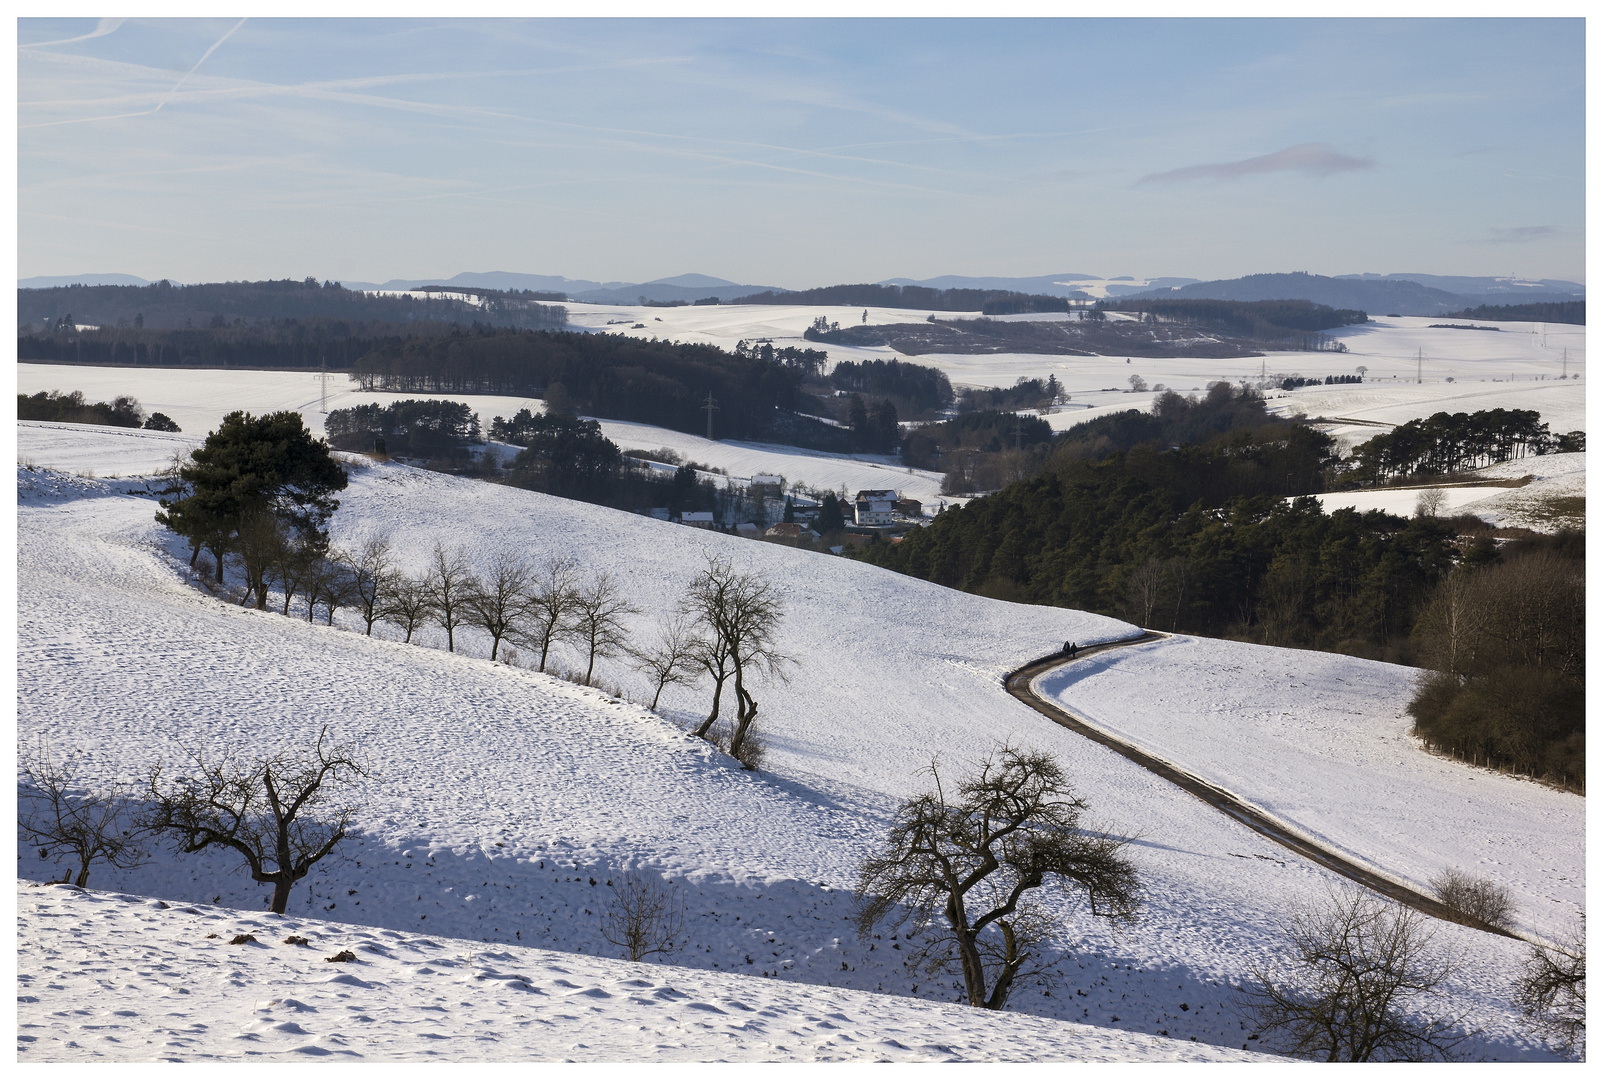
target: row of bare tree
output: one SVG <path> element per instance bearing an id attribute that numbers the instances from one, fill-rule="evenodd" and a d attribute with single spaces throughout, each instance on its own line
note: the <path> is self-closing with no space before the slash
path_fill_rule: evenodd
<path id="1" fill-rule="evenodd" d="M 650 708 L 655 710 L 669 685 L 691 686 L 709 678 L 713 688 L 711 709 L 694 734 L 716 740 L 726 686 L 733 691 L 735 716 L 728 720 L 730 754 L 754 769 L 761 755 L 752 731 L 759 712 L 752 685 L 761 678 L 783 677 L 789 660 L 775 646 L 775 632 L 783 616 L 783 603 L 774 584 L 757 571 L 739 569 L 729 560 L 712 555 L 684 592 L 676 612 L 660 621 L 655 642 L 637 646 L 627 620 L 639 612 L 616 579 L 605 571 L 586 577 L 574 560 L 555 555 L 537 564 L 512 551 L 497 552 L 482 575 L 476 573 L 464 550 L 436 542 L 423 574 L 410 575 L 400 567 L 388 537 L 368 537 L 349 549 L 294 542 L 267 517 L 240 528 L 238 550 L 248 587 L 243 603 L 277 589 L 285 616 L 299 595 L 311 622 L 320 608 L 331 626 L 336 609 L 354 609 L 369 636 L 380 621 L 396 626 L 408 644 L 423 626 L 440 626 L 453 653 L 458 629 L 469 625 L 490 636 L 490 659 L 510 662 L 513 648 L 530 650 L 539 672 L 547 672 L 556 646 L 569 645 L 585 655 L 584 684 L 592 685 L 598 659 L 623 656 L 653 684 Z"/>

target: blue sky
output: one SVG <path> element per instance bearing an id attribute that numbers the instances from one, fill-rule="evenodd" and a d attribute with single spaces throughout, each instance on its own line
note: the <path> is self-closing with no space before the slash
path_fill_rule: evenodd
<path id="1" fill-rule="evenodd" d="M 789 288 L 899 276 L 1080 274 L 1227 277 L 1256 272 L 1502 274 L 1584 280 L 1584 30 L 1581 20 L 820 20 L 376 21 L 372 20 L 20 20 L 19 25 L 18 276 L 117 272 L 185 281 L 296 276 L 368 281 L 498 270 L 637 282 L 690 271 Z"/>

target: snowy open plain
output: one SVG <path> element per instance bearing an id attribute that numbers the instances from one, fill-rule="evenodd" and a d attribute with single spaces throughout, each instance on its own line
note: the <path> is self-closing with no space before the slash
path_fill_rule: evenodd
<path id="1" fill-rule="evenodd" d="M 333 965 L 286 957 L 273 937 L 221 957 L 205 926 L 279 925 L 234 858 L 159 852 L 141 869 L 96 869 L 89 886 L 172 905 L 46 888 L 20 892 L 22 927 L 38 927 L 20 954 L 22 1060 L 242 1057 L 260 1050 L 421 1056 L 405 1018 L 441 1010 L 451 1057 L 628 1059 L 846 1056 L 1152 1060 L 1247 1047 L 1246 1024 L 1231 989 L 1282 949 L 1276 919 L 1323 896 L 1335 879 L 1104 748 L 1078 738 L 1006 695 L 1003 673 L 1072 639 L 1088 644 L 1135 634 L 1116 619 L 973 597 L 839 558 L 728 538 L 524 491 L 384 464 L 355 471 L 333 524 L 337 543 L 385 532 L 414 572 L 437 540 L 460 546 L 481 570 L 498 551 L 567 555 L 626 584 L 644 637 L 712 551 L 779 582 L 788 604 L 779 644 L 794 660 L 786 680 L 758 688 L 769 760 L 756 774 L 684 733 L 706 708 L 706 689 L 669 690 L 659 716 L 630 701 L 485 658 L 488 641 L 464 632 L 453 655 L 435 633 L 407 646 L 385 625 L 372 640 L 343 612 L 332 627 L 241 608 L 202 592 L 185 573 L 186 547 L 153 522 L 154 500 L 130 476 L 170 456 L 174 438 L 102 429 L 20 424 L 19 466 L 19 746 L 79 747 L 126 780 L 201 745 L 266 753 L 307 743 L 325 723 L 374 765 L 355 837 L 294 890 L 287 920 L 330 948 L 375 942 L 389 954 L 351 973 L 379 989 L 368 1005 L 327 984 Z M 1184 641 L 1108 654 L 1111 673 L 1140 670 L 1158 722 L 1171 713 L 1177 736 L 1141 729 L 1150 746 L 1410 882 L 1450 865 L 1485 871 L 1519 892 L 1525 924 L 1545 930 L 1555 909 L 1581 905 L 1582 799 L 1519 784 L 1468 769 L 1430 760 L 1395 721 L 1412 672 L 1345 658 L 1234 645 L 1227 662 L 1193 663 Z M 853 933 L 851 884 L 899 800 L 925 787 L 931 756 L 952 776 L 1003 740 L 1057 753 L 1102 828 L 1130 835 L 1147 902 L 1137 925 L 1117 932 L 1065 897 L 1047 901 L 1065 926 L 1056 985 L 1021 984 L 1009 1008 L 1041 1019 L 976 1017 L 943 1038 L 955 983 L 909 967 L 893 930 L 862 942 Z M 1435 941 L 1461 958 L 1449 990 L 1470 1029 L 1469 1055 L 1502 1060 L 1549 1057 L 1520 1027 L 1509 997 L 1524 945 L 1444 923 Z M 679 881 L 687 900 L 687 945 L 664 964 L 626 965 L 599 932 L 607 880 L 630 865 Z M 456 981 L 525 1001 L 517 975 L 553 1001 L 516 1032 Z M 1115 678 L 1058 696 L 1110 725 L 1124 717 Z M 215 1004 L 153 1009 L 149 999 L 191 979 Z M 650 698 L 641 677 L 614 660 L 598 672 L 635 701 Z M 1323 755 L 1339 758 L 1346 807 L 1304 812 L 1331 792 Z M 1334 714 L 1295 672 L 1352 685 Z M 62 868 L 25 846 L 18 875 L 43 882 Z M 1534 819 L 1551 833 L 1539 855 L 1508 850 Z M 1251 738 L 1261 769 L 1236 769 L 1220 749 Z M 1443 800 L 1397 797 L 1413 777 L 1429 774 Z M 685 1020 L 700 1003 L 725 1011 L 709 1029 Z M 137 1005 L 103 984 L 150 986 Z M 1259 739 L 1270 717 L 1283 728 L 1277 740 Z"/>

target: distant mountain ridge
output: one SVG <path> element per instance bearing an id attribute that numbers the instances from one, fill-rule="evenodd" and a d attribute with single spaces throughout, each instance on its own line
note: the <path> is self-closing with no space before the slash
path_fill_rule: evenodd
<path id="1" fill-rule="evenodd" d="M 997 290 L 1071 298 L 1135 297 L 1152 296 L 1231 300 L 1307 300 L 1337 308 L 1355 308 L 1376 315 L 1392 314 L 1434 316 L 1486 304 L 1552 303 L 1585 299 L 1585 286 L 1570 280 L 1371 273 L 1324 276 L 1305 273 L 1257 274 L 1234 279 L 1206 281 L 1186 277 L 1107 278 L 1081 273 L 1061 273 L 1026 277 L 944 275 L 927 279 L 889 278 L 877 284 L 939 289 Z M 461 273 L 449 278 L 394 278 L 382 283 L 343 281 L 347 289 L 370 291 L 412 291 L 425 285 L 563 294 L 579 303 L 614 304 L 693 302 L 715 298 L 728 304 L 759 293 L 797 291 L 765 285 L 744 285 L 713 276 L 688 273 L 642 283 L 572 279 L 562 276 L 493 271 Z M 20 279 L 18 289 L 46 289 L 72 286 L 149 285 L 147 279 L 125 274 L 89 274 L 72 276 L 39 276 Z"/>
<path id="2" fill-rule="evenodd" d="M 1233 301 L 1306 300 L 1340 309 L 1358 309 L 1373 315 L 1437 316 L 1481 304 L 1503 304 L 1575 300 L 1584 296 L 1584 286 L 1571 282 L 1545 280 L 1528 287 L 1514 279 L 1447 277 L 1433 279 L 1473 291 L 1453 291 L 1421 282 L 1415 277 L 1396 275 L 1352 275 L 1329 277 L 1298 272 L 1277 274 L 1256 274 L 1234 279 L 1200 282 L 1167 289 L 1153 289 L 1133 294 L 1137 297 L 1229 300 Z"/>

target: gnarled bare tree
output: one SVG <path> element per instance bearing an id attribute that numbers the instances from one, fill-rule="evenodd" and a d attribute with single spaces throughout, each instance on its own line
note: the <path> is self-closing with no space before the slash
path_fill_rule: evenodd
<path id="1" fill-rule="evenodd" d="M 1122 855 L 1129 838 L 1088 831 L 1080 823 L 1087 804 L 1074 794 L 1063 771 L 1051 754 L 1003 746 L 982 761 L 977 772 L 948 791 L 935 762 L 929 768 L 935 788 L 901 804 L 883 850 L 863 861 L 857 885 L 859 935 L 868 937 L 876 925 L 912 925 L 917 934 L 935 936 L 918 958 L 935 971 L 957 961 L 971 1006 L 1001 1010 L 1016 980 L 1051 966 L 1041 953 L 1062 930 L 1030 894 L 1051 880 L 1068 895 L 1085 897 L 1093 914 L 1125 922 L 1135 919 L 1140 906 L 1140 887 L 1134 866 Z M 937 915 L 945 921 L 944 934 L 934 925 Z"/>
<path id="2" fill-rule="evenodd" d="M 1254 1033 L 1269 1036 L 1268 1045 L 1291 1055 L 1326 1061 L 1448 1060 L 1464 1035 L 1457 1029 L 1461 1018 L 1420 1012 L 1440 996 L 1440 988 L 1453 972 L 1452 961 L 1431 949 L 1432 935 L 1421 914 L 1355 885 L 1332 890 L 1327 902 L 1294 910 L 1282 926 L 1291 948 L 1282 971 L 1259 966 L 1253 973 L 1255 982 L 1241 989 L 1241 1002 L 1255 1022 Z"/>
<path id="3" fill-rule="evenodd" d="M 370 775 L 350 748 L 329 746 L 326 726 L 310 750 L 251 760 L 233 752 L 212 761 L 201 750 L 191 753 L 193 773 L 167 781 L 159 766 L 149 778 L 148 793 L 154 808 L 147 822 L 150 828 L 178 835 L 183 851 L 192 853 L 216 846 L 236 851 L 246 859 L 253 880 L 274 886 L 269 910 L 284 914 L 291 888 L 346 837 L 357 806 L 347 795 L 354 782 Z"/>
<path id="4" fill-rule="evenodd" d="M 759 572 L 738 570 L 730 560 L 709 554 L 707 567 L 692 581 L 682 609 L 697 621 L 709 645 L 702 651 L 701 662 L 715 680 L 713 709 L 695 734 L 705 739 L 718 717 L 724 681 L 733 676 L 737 713 L 731 732 L 730 754 L 741 759 L 743 744 L 750 736 L 758 714 L 758 704 L 751 691 L 751 683 L 760 676 L 781 676 L 789 659 L 776 649 L 775 634 L 784 614 L 783 601 L 776 586 Z"/>
<path id="5" fill-rule="evenodd" d="M 1584 1058 L 1586 1009 L 1585 980 L 1585 961 L 1586 943 L 1584 922 L 1577 922 L 1558 944 L 1533 944 L 1524 971 L 1515 986 L 1515 998 L 1531 1027 L 1540 1035 L 1554 1041 L 1562 1052 Z"/>
<path id="6" fill-rule="evenodd" d="M 58 763 L 45 743 L 35 751 L 23 753 L 20 764 L 24 782 L 18 799 L 18 827 L 34 843 L 40 845 L 40 858 L 70 856 L 79 863 L 75 885 L 86 887 L 93 862 L 100 861 L 117 868 L 132 868 L 141 865 L 148 853 L 141 844 L 142 828 L 130 804 L 131 787 L 114 780 L 95 782 L 88 775 L 95 770 L 83 754 L 71 752 Z"/>

